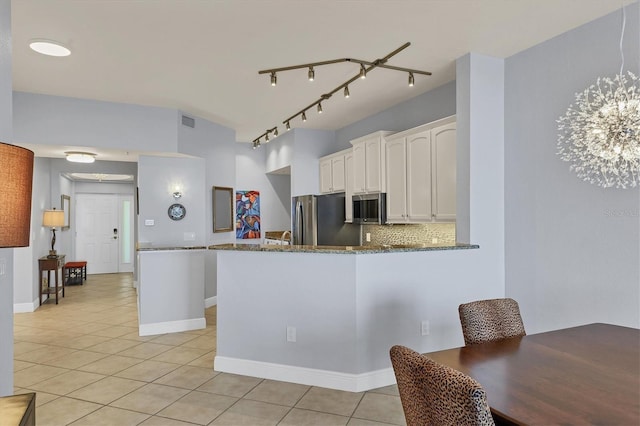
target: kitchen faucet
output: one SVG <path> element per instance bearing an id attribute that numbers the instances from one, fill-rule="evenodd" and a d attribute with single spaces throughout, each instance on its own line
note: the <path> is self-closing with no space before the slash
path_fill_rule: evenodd
<path id="1" fill-rule="evenodd" d="M 291 233 L 288 229 L 287 231 L 284 231 L 281 236 L 281 244 L 283 244 L 285 240 L 286 235 L 288 234 L 290 239 L 291 237 Z"/>

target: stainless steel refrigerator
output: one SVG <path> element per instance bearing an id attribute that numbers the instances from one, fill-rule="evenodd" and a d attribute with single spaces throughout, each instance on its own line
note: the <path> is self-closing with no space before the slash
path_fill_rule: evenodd
<path id="1" fill-rule="evenodd" d="M 345 194 L 329 194 L 325 195 L 309 195 L 292 197 L 292 243 L 300 245 L 324 245 L 355 246 L 360 245 L 360 225 L 344 223 L 345 217 Z"/>

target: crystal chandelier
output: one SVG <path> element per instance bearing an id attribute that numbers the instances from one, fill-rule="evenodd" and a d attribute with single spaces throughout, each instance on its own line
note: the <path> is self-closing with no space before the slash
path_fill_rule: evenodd
<path id="1" fill-rule="evenodd" d="M 620 188 L 635 187 L 640 184 L 640 79 L 629 70 L 627 76 L 623 73 L 624 65 L 623 42 L 626 16 L 624 5 L 622 11 L 622 24 L 619 48 L 622 61 L 619 74 L 612 78 L 598 78 L 596 84 L 575 95 L 576 100 L 575 105 L 570 105 L 565 115 L 558 119 L 558 154 L 563 160 L 571 163 L 570 169 L 576 172 L 578 177 L 590 183 L 607 188 L 611 187 Z"/>
<path id="2" fill-rule="evenodd" d="M 637 186 L 640 182 L 640 87 L 638 77 L 628 71 L 628 79 L 623 73 L 612 78 L 598 78 L 596 84 L 581 92 L 576 94 L 576 104 L 569 107 L 565 115 L 558 120 L 560 134 L 558 140 L 558 154 L 563 160 L 571 163 L 570 169 L 575 171 L 579 178 L 591 183 L 604 187 L 624 188 Z"/>

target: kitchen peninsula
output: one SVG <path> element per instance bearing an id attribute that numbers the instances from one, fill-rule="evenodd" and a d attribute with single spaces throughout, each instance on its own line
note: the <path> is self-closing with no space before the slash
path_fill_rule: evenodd
<path id="1" fill-rule="evenodd" d="M 425 352 L 462 345 L 462 339 L 457 312 L 458 305 L 473 298 L 500 297 L 494 286 L 483 286 L 475 280 L 477 270 L 484 267 L 480 246 L 467 244 L 437 245 L 358 246 L 350 247 L 322 246 L 287 246 L 222 244 L 208 247 L 216 251 L 218 310 L 217 354 L 214 364 L 214 370 L 351 391 L 362 391 L 396 383 L 387 353 L 393 344 L 403 344 Z"/>

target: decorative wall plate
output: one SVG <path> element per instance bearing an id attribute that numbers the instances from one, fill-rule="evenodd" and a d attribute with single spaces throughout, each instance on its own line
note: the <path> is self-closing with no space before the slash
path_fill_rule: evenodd
<path id="1" fill-rule="evenodd" d="M 181 204 L 177 204 L 177 203 L 171 205 L 168 210 L 168 215 L 171 219 L 176 221 L 184 218 L 186 214 L 186 211 L 185 207 Z"/>

